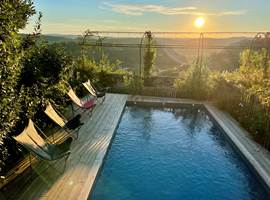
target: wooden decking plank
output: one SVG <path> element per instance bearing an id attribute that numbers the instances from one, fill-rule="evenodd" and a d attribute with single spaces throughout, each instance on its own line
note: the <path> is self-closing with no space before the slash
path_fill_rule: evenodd
<path id="1" fill-rule="evenodd" d="M 91 169 L 90 173 L 87 177 L 86 183 L 89 184 L 90 182 L 91 186 L 90 184 L 91 187 L 88 187 L 85 185 L 81 192 L 79 199 L 82 198 L 84 198 L 84 196 L 88 195 L 93 184 L 95 179 L 95 177 L 97 174 L 100 166 L 103 160 L 110 142 L 111 137 L 112 138 L 114 131 L 114 129 L 110 129 L 107 131 L 107 136 L 106 145 L 104 142 L 104 147 L 100 149 L 100 150 L 97 156 L 97 159 L 95 159 L 94 164 Z M 119 109 L 119 108 L 115 110 L 116 112 L 113 119 L 112 124 L 113 122 L 116 128 L 119 119 L 120 119 L 122 111 L 124 108 L 125 101 L 123 102 L 122 103 L 122 109 Z M 109 126 L 110 128 L 110 125 Z"/>
<path id="2" fill-rule="evenodd" d="M 84 154 L 83 153 L 85 149 L 85 146 L 90 146 L 89 144 L 93 143 L 93 140 L 88 140 L 88 138 L 81 137 L 79 138 L 85 140 L 83 141 L 87 140 L 90 142 L 84 142 L 84 145 L 77 145 L 75 146 L 80 148 L 72 148 L 72 151 L 76 152 L 75 160 L 77 160 L 78 157 L 82 157 L 81 156 L 80 154 Z M 91 121 L 91 124 L 97 124 L 96 127 L 97 129 L 99 124 L 95 123 L 95 121 Z M 74 158 L 72 154 L 71 153 L 71 157 L 70 161 L 74 161 Z M 93 137 L 94 136 L 89 134 L 89 138 Z M 82 143 L 79 141 L 75 141 L 75 143 Z M 91 130 L 92 132 L 97 130 L 94 129 Z M 86 132 L 86 130 L 82 130 L 85 132 Z M 72 166 L 72 164 L 68 165 L 71 166 Z"/>
<path id="3" fill-rule="evenodd" d="M 69 191 L 73 189 L 70 189 L 69 185 L 64 184 L 67 183 L 73 183 L 73 180 L 77 180 L 78 176 L 77 177 L 77 173 L 72 173 L 76 175 L 76 177 L 71 176 L 67 176 L 64 178 L 62 179 L 65 179 L 62 183 L 63 186 L 61 187 L 64 194 L 64 191 L 66 191 L 64 187 L 68 187 L 69 189 Z M 85 151 L 88 150 L 84 147 L 88 147 L 89 143 L 90 143 L 94 142 L 91 140 L 90 141 L 84 144 L 81 148 L 74 152 L 81 154 L 79 160 L 76 156 L 75 160 L 76 160 L 78 164 L 79 162 L 82 158 L 83 155 L 85 155 Z M 100 125 L 93 120 L 92 119 L 90 125 L 89 123 L 86 125 L 94 126 L 92 125 L 96 125 L 97 129 L 99 126 Z M 58 194 L 53 196 L 53 198 L 59 199 L 61 196 L 65 196 L 58 192 Z M 89 132 L 86 130 L 84 130 L 84 133 Z M 91 157 L 91 154 L 90 154 L 86 156 L 89 157 Z M 101 117 L 103 117 L 104 113 L 102 113 Z M 95 119 L 100 117 L 98 117 L 95 115 Z M 85 141 L 87 141 L 87 138 L 84 138 Z M 96 121 L 98 122 L 102 121 L 100 120 Z M 89 137 L 88 135 L 84 135 L 84 136 L 88 136 Z M 75 169 L 73 171 L 77 169 L 75 167 Z M 93 113 L 94 116 L 95 113 Z M 93 129 L 90 130 L 93 131 Z M 82 181 L 80 180 L 79 180 L 80 182 Z M 81 138 L 83 138 L 82 136 Z M 80 175 L 79 177 L 81 177 Z M 58 187 L 60 187 L 59 185 Z M 52 192 L 51 194 L 53 194 Z M 93 138 L 93 135 L 92 136 Z"/>
<path id="4" fill-rule="evenodd" d="M 87 158 L 91 161 L 88 163 L 86 163 L 89 168 L 91 169 L 92 165 L 91 167 L 91 163 L 95 161 L 96 155 L 94 154 L 91 156 L 89 156 L 91 152 L 90 151 L 89 153 L 87 148 L 86 150 L 83 154 L 82 156 L 86 156 L 86 158 Z M 94 133 L 98 134 L 98 136 L 102 136 L 102 129 L 99 133 L 98 131 Z M 114 113 L 113 109 L 112 108 L 111 106 L 110 110 L 111 112 L 109 113 Z M 103 124 L 105 121 L 106 123 L 104 124 L 107 124 L 106 120 L 103 120 Z M 99 138 L 94 137 L 94 140 L 99 139 Z M 87 185 L 85 186 L 89 188 L 89 184 L 85 184 Z M 102 122 L 101 120 L 98 120 L 98 122 Z M 101 145 L 96 146 L 99 148 L 100 148 L 99 146 Z M 92 170 L 87 170 L 89 171 L 85 171 L 88 172 Z M 85 174 L 86 175 L 85 177 L 89 176 L 86 174 Z M 109 116 L 108 118 L 109 114 L 107 117 L 108 120 Z M 85 194 L 86 196 L 89 194 Z M 69 179 L 71 179 L 70 176 Z M 103 128 L 104 130 L 104 125 Z M 93 149 L 92 150 L 93 152 Z"/>
<path id="5" fill-rule="evenodd" d="M 19 194 L 13 196 L 14 199 L 71 199 L 86 199 L 93 183 L 97 172 L 102 162 L 102 157 L 104 157 L 111 140 L 115 128 L 124 108 L 127 97 L 126 95 L 107 94 L 105 102 L 101 105 L 97 105 L 93 112 L 92 117 L 89 119 L 88 113 L 81 113 L 84 124 L 80 130 L 78 139 L 73 142 L 71 149 L 72 153 L 68 161 L 66 170 L 63 175 L 57 177 L 53 169 L 49 168 L 44 171 L 42 176 L 36 177 L 32 182 L 28 182 L 24 190 L 19 192 Z M 64 161 L 59 161 L 55 163 L 55 168 L 60 168 Z M 46 166 L 41 163 L 41 167 Z M 7 198 L 12 197 L 10 194 Z M 61 135 L 61 131 L 60 133 L 57 135 Z"/>
<path id="6" fill-rule="evenodd" d="M 62 181 L 62 184 L 66 182 L 69 183 L 73 182 L 70 180 L 74 178 L 71 176 L 67 176 L 63 179 L 67 178 L 65 179 L 70 179 L 68 180 Z M 58 198 L 59 195 L 61 195 L 61 193 L 58 193 L 58 195 L 55 195 L 54 198 Z M 86 145 L 83 145 L 80 149 L 80 150 L 84 150 L 84 146 Z M 80 160 L 76 160 L 78 159 L 78 155 L 74 160 L 78 162 Z M 64 188 L 61 187 L 63 192 L 64 190 L 65 192 Z M 79 152 L 79 151 L 78 149 L 76 152 L 76 154 L 78 150 L 78 154 Z M 90 122 L 93 123 L 93 122 L 94 121 Z M 76 174 L 75 172 L 74 174 Z M 75 169 L 76 171 L 76 168 Z"/>

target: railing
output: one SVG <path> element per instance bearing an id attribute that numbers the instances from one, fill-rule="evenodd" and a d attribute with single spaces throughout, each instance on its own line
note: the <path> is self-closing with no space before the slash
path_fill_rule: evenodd
<path id="1" fill-rule="evenodd" d="M 159 51 L 157 53 L 166 54 L 167 58 L 174 60 L 176 64 L 179 62 L 184 65 L 189 66 L 193 63 L 200 65 L 206 63 L 211 66 L 215 67 L 220 64 L 221 66 L 226 65 L 235 68 L 238 63 L 239 54 L 245 49 L 255 50 L 257 49 L 266 48 L 269 53 L 270 51 L 270 32 L 155 32 L 147 31 L 143 32 L 113 31 L 93 31 L 87 30 L 83 36 L 82 40 L 79 43 L 82 49 L 82 55 L 86 52 L 88 48 L 99 48 L 105 50 L 112 49 L 116 49 L 120 50 L 124 48 L 123 55 L 129 50 L 134 58 L 135 56 L 137 62 L 125 63 L 131 69 L 139 76 L 143 79 L 143 51 L 148 47 L 147 40 L 147 36 L 150 35 L 153 37 L 155 42 L 150 47 Z M 163 57 L 159 55 L 157 58 L 156 63 L 162 62 Z M 228 61 L 222 61 L 222 53 L 227 56 Z M 183 54 L 184 58 L 180 62 L 179 59 Z"/>

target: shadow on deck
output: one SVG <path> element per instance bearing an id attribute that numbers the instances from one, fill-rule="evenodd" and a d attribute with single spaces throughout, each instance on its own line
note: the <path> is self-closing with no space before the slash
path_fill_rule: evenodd
<path id="1" fill-rule="evenodd" d="M 71 148 L 71 155 L 68 160 L 66 169 L 64 173 L 60 175 L 53 167 L 48 167 L 47 162 L 41 161 L 34 164 L 32 169 L 26 170 L 22 175 L 5 187 L 0 195 L 0 199 L 20 199 L 24 200 L 27 199 L 31 200 L 40 199 L 62 199 L 66 200 L 71 199 L 87 199 L 90 191 L 107 150 L 114 132 L 120 119 L 121 115 L 126 103 L 127 95 L 107 94 L 105 102 L 102 104 L 98 104 L 94 110 L 92 117 L 89 117 L 88 112 L 82 113 L 82 120 L 84 124 L 80 130 L 78 139 L 73 141 Z M 63 160 L 60 160 L 54 163 L 54 167 L 60 170 L 65 166 Z"/>

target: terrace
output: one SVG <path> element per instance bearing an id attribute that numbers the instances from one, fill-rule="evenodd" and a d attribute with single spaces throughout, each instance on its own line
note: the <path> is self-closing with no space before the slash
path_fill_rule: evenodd
<path id="1" fill-rule="evenodd" d="M 98 104 L 94 110 L 92 118 L 84 113 L 77 113 L 82 115 L 83 126 L 80 130 L 78 140 L 74 141 L 71 147 L 71 155 L 68 161 L 67 168 L 63 174 L 58 174 L 54 168 L 48 167 L 47 162 L 35 160 L 34 164 L 29 163 L 28 157 L 24 159 L 11 170 L 11 174 L 3 179 L 2 186 L 2 199 L 88 199 L 90 193 L 100 171 L 107 152 L 109 148 L 126 104 L 141 104 L 150 106 L 157 105 L 162 107 L 175 105 L 194 104 L 203 104 L 210 114 L 219 125 L 226 133 L 229 138 L 241 153 L 255 172 L 266 186 L 270 186 L 270 153 L 260 145 L 253 141 L 249 134 L 231 117 L 205 101 L 188 100 L 184 99 L 183 93 L 173 86 L 174 82 L 180 77 L 168 76 L 155 76 L 143 77 L 142 51 L 148 47 L 143 42 L 145 33 L 141 39 L 141 43 L 137 45 L 138 36 L 143 33 L 121 32 L 92 32 L 86 31 L 81 44 L 83 56 L 88 53 L 89 47 L 100 48 L 134 48 L 138 50 L 139 54 L 138 58 L 139 62 L 138 69 L 134 69 L 135 73 L 127 75 L 132 79 L 144 81 L 145 85 L 132 91 L 122 83 L 125 75 L 112 74 L 108 75 L 115 80 L 111 90 L 115 92 L 107 94 L 106 101 L 102 104 Z M 157 37 L 158 44 L 153 44 L 150 48 L 159 49 L 171 49 L 188 50 L 196 55 L 191 58 L 191 60 L 196 60 L 196 66 L 202 66 L 204 54 L 210 54 L 211 50 L 229 49 L 235 51 L 241 51 L 248 48 L 254 50 L 262 48 L 261 43 L 254 45 L 258 36 L 265 33 L 200 33 L 198 40 L 194 38 L 197 33 L 166 33 L 161 32 L 154 33 Z M 246 35 L 249 42 L 244 45 L 213 45 L 210 41 L 217 37 L 222 39 L 227 34 L 236 36 L 240 34 Z M 55 136 L 58 142 L 65 140 L 67 135 L 59 130 Z M 56 168 L 61 169 L 64 161 L 60 160 L 55 163 Z M 132 38 L 133 43 L 121 43 L 125 37 Z M 176 34 L 178 38 L 168 39 L 168 35 Z M 133 96 L 129 94 L 117 94 L 120 93 L 136 93 L 140 95 Z M 256 35 L 253 41 L 247 36 Z M 106 39 L 100 42 L 99 38 L 109 38 L 107 43 Z M 234 88 L 231 90 L 235 92 L 237 96 L 239 91 Z M 194 40 L 191 45 L 189 40 Z M 119 37 L 113 37 L 116 33 Z M 119 34 L 124 34 L 120 38 Z"/>
<path id="2" fill-rule="evenodd" d="M 139 63 L 132 73 L 126 74 L 108 74 L 107 79 L 112 80 L 111 89 L 112 93 L 107 94 L 106 101 L 102 104 L 97 104 L 91 117 L 84 113 L 77 112 L 77 114 L 81 114 L 84 124 L 79 132 L 79 138 L 72 143 L 71 150 L 71 155 L 68 160 L 67 167 L 63 174 L 59 174 L 55 169 L 51 167 L 44 161 L 39 161 L 33 157 L 34 162 L 31 164 L 27 157 L 23 159 L 10 171 L 9 175 L 2 179 L 1 188 L 1 198 L 8 199 L 88 199 L 102 169 L 103 164 L 126 105 L 134 104 L 141 105 L 165 107 L 180 107 L 183 105 L 202 105 L 206 108 L 210 115 L 226 134 L 228 138 L 244 158 L 244 159 L 261 181 L 267 189 L 270 185 L 270 154 L 264 147 L 269 147 L 266 142 L 263 148 L 263 146 L 255 142 L 251 136 L 229 115 L 225 112 L 217 109 L 214 99 L 209 99 L 212 103 L 206 101 L 188 100 L 184 90 L 180 90 L 173 85 L 178 81 L 186 79 L 183 77 L 154 75 L 146 77 L 144 76 L 142 60 L 142 51 L 148 48 L 147 44 L 143 44 L 145 33 L 141 39 L 141 43 L 136 43 L 139 41 L 138 36 L 143 33 L 125 32 L 121 33 L 111 32 L 91 32 L 87 31 L 83 38 L 83 42 L 78 44 L 82 49 L 83 58 L 95 48 L 113 49 L 117 48 L 124 49 L 137 49 Z M 199 33 L 160 33 L 150 33 L 156 35 L 158 43 L 152 44 L 151 48 L 159 50 L 169 50 L 168 55 L 173 53 L 170 49 L 174 49 L 176 54 L 179 55 L 179 51 L 191 51 L 187 54 L 194 54 L 189 60 L 195 60 L 195 66 L 200 69 L 203 65 L 203 59 L 205 55 L 211 55 L 211 51 L 233 50 L 239 52 L 248 48 L 255 52 L 263 47 L 260 40 L 256 39 L 259 35 L 263 35 L 263 38 L 267 39 L 269 33 Z M 217 34 L 219 39 L 227 34 L 236 36 L 240 34 L 246 35 L 249 42 L 242 45 L 238 44 L 214 45 L 211 41 L 216 40 Z M 236 87 L 231 85 L 227 82 L 224 89 L 232 91 L 228 96 L 221 94 L 222 99 L 229 102 L 231 97 L 239 96 L 242 92 Z M 57 142 L 64 141 L 67 135 L 62 131 L 58 131 L 54 136 L 57 140 Z M 132 88 L 124 84 L 125 77 L 140 84 Z M 258 104 L 258 97 L 254 96 L 253 103 L 248 113 L 252 113 Z M 55 162 L 54 166 L 60 170 L 63 165 L 63 159 Z M 131 38 L 134 43 L 122 43 L 126 37 Z M 168 39 L 168 35 L 177 34 L 177 37 Z M 103 37 L 108 39 L 101 41 L 98 39 Z M 200 36 L 199 39 L 194 39 L 195 35 Z M 250 35 L 255 35 L 255 39 L 251 39 Z M 69 117 L 71 110 L 66 110 Z M 82 66 L 88 65 L 83 61 Z M 116 33 L 119 37 L 113 37 Z M 120 38 L 119 34 L 124 34 Z M 268 141 L 267 136 L 264 141 Z"/>
<path id="3" fill-rule="evenodd" d="M 41 35 L 42 13 L 37 16 L 33 33 L 18 32 L 24 28 L 36 11 L 32 1 L 8 1 L 1 2 L 0 56 L 0 199 L 6 200 L 19 199 L 64 199 L 76 200 L 93 199 L 111 200 L 128 199 L 132 200 L 147 199 L 188 199 L 252 199 L 261 200 L 270 199 L 270 33 L 253 31 L 243 32 L 208 32 L 207 23 L 214 19 L 218 20 L 232 15 L 236 18 L 248 13 L 247 11 L 202 12 L 198 7 L 169 7 L 164 6 L 103 3 L 98 3 L 102 9 L 110 9 L 120 15 L 130 15 L 135 18 L 149 12 L 154 15 L 179 16 L 195 16 L 193 29 L 201 32 L 148 31 L 93 31 L 87 30 L 81 35 Z M 113 20 L 104 21 L 118 25 Z M 68 22 L 64 21 L 61 27 L 65 27 Z M 67 18 L 73 15 L 70 11 Z"/>
<path id="4" fill-rule="evenodd" d="M 116 128 L 122 112 L 124 108 L 127 97 L 126 95 L 108 94 L 108 96 L 103 104 L 96 107 L 91 118 L 86 114 L 83 115 L 84 126 L 80 130 L 79 137 L 72 145 L 72 153 L 68 161 L 67 167 L 64 173 L 60 177 L 58 173 L 54 168 L 50 168 L 49 169 L 45 162 L 39 163 L 34 169 L 22 175 L 20 179 L 15 181 L 4 193 L 7 199 L 76 199 L 87 199 L 89 193 L 102 162 L 108 148 L 115 129 Z M 63 161 L 61 160 L 54 165 L 59 168 L 63 167 Z M 38 172 L 43 170 L 47 168 L 40 176 L 37 176 Z M 30 182 L 26 179 L 33 179 Z"/>
<path id="5" fill-rule="evenodd" d="M 270 153 L 253 141 L 243 129 L 239 125 L 235 120 L 223 112 L 217 109 L 207 102 L 201 102 L 183 99 L 167 98 L 143 96 L 134 96 L 108 93 L 104 104 L 99 104 L 93 112 L 93 116 L 89 118 L 88 114 L 83 114 L 83 122 L 85 122 L 79 133 L 79 138 L 72 145 L 71 151 L 72 153 L 68 161 L 67 167 L 64 173 L 60 175 L 52 168 L 47 166 L 46 162 L 38 162 L 33 165 L 33 169 L 26 171 L 11 184 L 3 189 L 1 196 L 4 199 L 87 199 L 94 184 L 110 146 L 112 140 L 116 129 L 126 104 L 148 105 L 170 106 L 179 106 L 185 104 L 203 104 L 215 120 L 224 130 L 229 138 L 247 160 L 252 169 L 256 171 L 261 179 L 269 188 L 270 184 Z M 61 168 L 63 164 L 61 160 L 56 162 L 55 167 Z M 64 133 L 59 137 L 64 137 Z"/>

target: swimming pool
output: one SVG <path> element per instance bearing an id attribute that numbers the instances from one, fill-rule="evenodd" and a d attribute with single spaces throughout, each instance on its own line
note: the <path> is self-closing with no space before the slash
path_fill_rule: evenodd
<path id="1" fill-rule="evenodd" d="M 270 199 L 266 190 L 241 157 L 232 146 L 224 134 L 212 120 L 203 107 L 193 107 L 191 106 L 179 108 L 157 108 L 134 106 L 127 106 L 121 120 L 102 168 L 89 198 L 95 200 L 115 200 L 128 199 L 133 200 L 150 199 L 157 200 L 162 199 L 205 200 L 218 199 L 247 200 L 252 199 L 261 200 Z"/>

